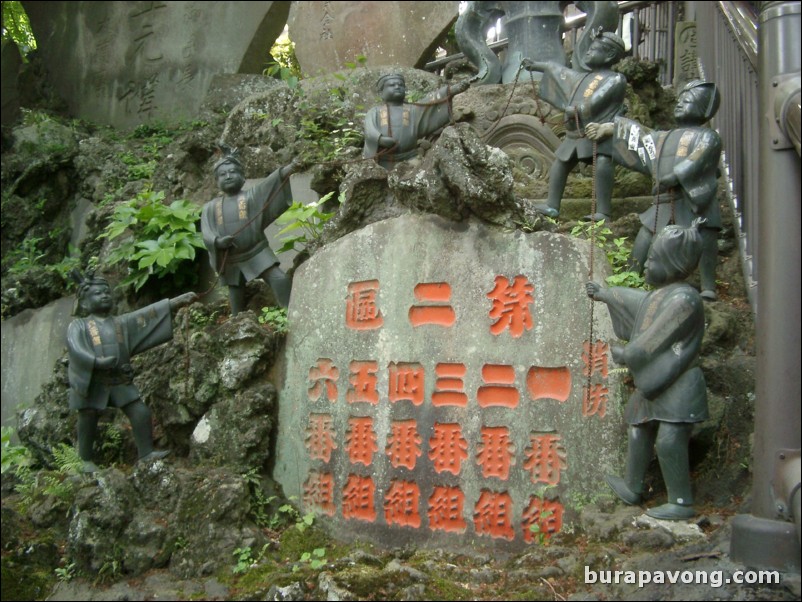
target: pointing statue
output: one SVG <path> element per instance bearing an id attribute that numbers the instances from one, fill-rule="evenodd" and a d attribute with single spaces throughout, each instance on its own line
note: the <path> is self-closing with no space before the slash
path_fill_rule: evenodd
<path id="1" fill-rule="evenodd" d="M 607 483 L 621 500 L 630 505 L 641 504 L 645 477 L 655 449 L 668 494 L 668 503 L 647 510 L 648 516 L 674 521 L 694 517 L 689 464 L 688 447 L 694 424 L 709 419 L 705 379 L 698 362 L 705 326 L 703 301 L 697 290 L 684 281 L 695 269 L 702 252 L 702 237 L 699 231 L 703 220 L 697 219 L 690 227 L 666 226 L 655 238 L 645 264 L 645 279 L 655 288 L 652 292 L 622 287 L 604 288 L 592 281 L 585 284 L 588 296 L 607 305 L 616 336 L 629 342 L 623 345 L 611 345 L 612 360 L 628 367 L 633 377 L 636 390 L 629 399 L 623 416 L 629 425 L 625 476 L 607 475 Z"/>
<path id="2" fill-rule="evenodd" d="M 373 158 L 383 167 L 390 169 L 398 162 L 405 161 L 417 155 L 418 149 L 418 141 L 434 133 L 448 124 L 451 120 L 451 101 L 454 96 L 467 90 L 470 84 L 467 80 L 451 85 L 442 87 L 415 103 L 406 103 L 406 84 L 403 75 L 395 72 L 380 77 L 376 84 L 376 88 L 384 104 L 372 108 L 367 112 L 364 123 L 365 141 L 363 151 L 363 158 Z"/>
<path id="3" fill-rule="evenodd" d="M 120 408 L 130 421 L 140 460 L 146 461 L 159 459 L 167 455 L 168 451 L 155 449 L 153 443 L 151 411 L 142 401 L 139 390 L 134 384 L 131 357 L 170 340 L 173 332 L 173 313 L 178 309 L 195 301 L 198 296 L 194 293 L 186 293 L 170 300 L 163 300 L 138 310 L 118 316 L 112 316 L 113 302 L 109 284 L 106 279 L 87 274 L 85 278 L 76 272 L 72 276 L 78 283 L 78 307 L 87 316 L 73 320 L 68 327 L 67 342 L 69 357 L 70 408 L 78 411 L 78 452 L 84 463 L 84 472 L 91 473 L 99 470 L 94 463 L 94 449 L 100 412 L 108 407 Z"/>

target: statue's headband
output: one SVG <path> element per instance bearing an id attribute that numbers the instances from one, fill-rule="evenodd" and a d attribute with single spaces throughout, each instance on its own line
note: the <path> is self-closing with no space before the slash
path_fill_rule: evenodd
<path id="1" fill-rule="evenodd" d="M 77 291 L 77 296 L 80 300 L 92 285 L 102 285 L 110 287 L 109 283 L 105 278 L 96 276 L 95 277 L 94 272 L 90 271 L 83 275 L 76 269 L 75 269 L 70 272 L 71 277 L 76 283 L 78 288 Z"/>
<path id="2" fill-rule="evenodd" d="M 381 76 L 377 81 L 376 84 L 376 91 L 381 92 L 385 83 L 391 79 L 399 79 L 403 82 L 405 82 L 404 76 L 399 73 L 392 73 Z"/>
<path id="3" fill-rule="evenodd" d="M 217 146 L 223 156 L 217 161 L 216 161 L 213 167 L 213 173 L 217 172 L 218 168 L 226 164 L 231 164 L 237 167 L 241 171 L 243 170 L 243 166 L 239 158 L 238 149 L 233 149 L 225 145 L 221 144 Z"/>

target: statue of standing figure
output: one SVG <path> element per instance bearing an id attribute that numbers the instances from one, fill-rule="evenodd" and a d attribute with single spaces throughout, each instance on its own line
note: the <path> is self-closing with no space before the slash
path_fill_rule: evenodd
<path id="1" fill-rule="evenodd" d="M 688 450 L 693 425 L 709 418 L 705 379 L 698 362 L 705 325 L 703 302 L 697 290 L 684 281 L 695 269 L 702 252 L 702 239 L 699 229 L 704 221 L 698 218 L 689 228 L 673 225 L 665 227 L 655 238 L 645 264 L 645 280 L 656 289 L 647 291 L 622 287 L 604 288 L 594 282 L 586 283 L 588 297 L 607 304 L 616 336 L 628 342 L 624 345 L 611 345 L 612 360 L 627 366 L 633 377 L 636 390 L 628 400 L 624 416 L 628 424 L 628 447 L 625 476 L 607 475 L 607 483 L 621 500 L 630 505 L 641 504 L 645 477 L 655 449 L 668 493 L 667 503 L 647 511 L 648 516 L 674 521 L 694 517 Z"/>
<path id="2" fill-rule="evenodd" d="M 585 126 L 592 122 L 611 121 L 622 111 L 627 85 L 626 78 L 610 68 L 624 57 L 625 49 L 624 41 L 615 33 L 603 32 L 595 37 L 585 53 L 584 62 L 591 71 L 587 72 L 571 69 L 555 62 L 543 62 L 524 59 L 522 66 L 531 71 L 540 71 L 545 74 L 540 84 L 540 97 L 564 112 L 565 137 L 555 153 L 556 158 L 549 173 L 548 203 L 534 206 L 538 211 L 549 217 L 558 217 L 569 173 L 581 161 L 586 163 L 595 162 L 594 170 L 596 203 L 596 212 L 584 218 L 592 221 L 609 220 L 612 208 L 611 199 L 614 180 L 614 165 L 612 159 L 612 143 L 608 141 L 595 142 L 585 137 Z"/>
<path id="3" fill-rule="evenodd" d="M 418 141 L 434 133 L 448 124 L 451 119 L 451 98 L 467 90 L 470 84 L 467 80 L 449 86 L 445 86 L 426 96 L 417 103 L 406 103 L 406 84 L 403 75 L 395 72 L 381 76 L 377 81 L 376 88 L 385 104 L 371 108 L 367 113 L 364 122 L 365 141 L 363 151 L 363 158 L 374 158 L 383 168 L 390 169 L 398 162 L 407 160 L 417 155 L 418 149 Z"/>
<path id="4" fill-rule="evenodd" d="M 87 317 L 74 319 L 68 327 L 67 342 L 69 357 L 70 408 L 79 412 L 77 429 L 79 454 L 84 463 L 84 472 L 92 473 L 99 469 L 94 462 L 94 450 L 100 412 L 110 406 L 120 408 L 130 421 L 140 460 L 146 461 L 159 459 L 167 455 L 168 451 L 154 449 L 153 442 L 151 411 L 144 403 L 137 388 L 133 383 L 133 372 L 130 362 L 132 356 L 152 348 L 171 339 L 173 330 L 172 315 L 178 309 L 195 301 L 198 296 L 194 293 L 186 293 L 170 300 L 163 300 L 138 310 L 118 316 L 112 316 L 113 302 L 109 282 L 90 273 L 85 278 L 75 272 L 73 276 L 78 283 L 78 306 Z"/>
<path id="5" fill-rule="evenodd" d="M 243 167 L 235 151 L 221 146 L 224 155 L 215 163 L 213 170 L 219 188 L 223 194 L 209 202 L 203 207 L 201 221 L 202 238 L 209 254 L 211 266 L 219 275 L 220 283 L 228 286 L 232 316 L 245 309 L 246 283 L 259 277 L 270 286 L 280 307 L 288 307 L 291 289 L 291 280 L 279 266 L 279 261 L 269 245 L 264 230 L 292 204 L 289 176 L 302 168 L 301 159 L 296 159 L 290 164 L 277 169 L 250 188 L 242 190 L 246 181 Z"/>
<path id="6" fill-rule="evenodd" d="M 634 244 L 632 254 L 632 269 L 641 274 L 654 235 L 670 223 L 688 227 L 697 216 L 706 219 L 702 231 L 703 250 L 699 266 L 702 298 L 710 302 L 717 299 L 715 276 L 718 254 L 717 238 L 721 225 L 720 209 L 716 198 L 718 187 L 718 168 L 722 147 L 720 136 L 713 129 L 703 126 L 715 115 L 720 103 L 720 95 L 714 83 L 696 80 L 685 85 L 679 94 L 674 113 L 678 127 L 668 131 L 652 130 L 633 120 L 617 116 L 612 123 L 588 123 L 586 133 L 591 140 L 603 140 L 612 144 L 613 160 L 627 168 L 653 177 L 655 199 L 653 205 L 640 215 L 641 227 Z"/>

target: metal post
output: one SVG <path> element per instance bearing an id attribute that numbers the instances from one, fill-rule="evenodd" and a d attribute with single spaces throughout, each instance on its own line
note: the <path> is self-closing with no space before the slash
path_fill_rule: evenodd
<path id="1" fill-rule="evenodd" d="M 802 393 L 800 374 L 800 274 L 802 223 L 800 196 L 800 160 L 794 148 L 779 148 L 776 137 L 771 134 L 776 90 L 780 76 L 800 71 L 800 2 L 764 2 L 760 12 L 759 43 L 760 136 L 758 226 L 760 245 L 758 259 L 759 275 L 756 329 L 757 369 L 752 504 L 752 513 L 734 518 L 730 554 L 732 559 L 749 566 L 800 571 L 800 545 L 797 530 L 799 524 L 800 442 L 800 397 Z"/>
<path id="2" fill-rule="evenodd" d="M 668 37 L 667 41 L 668 45 L 668 50 L 667 55 L 668 59 L 667 64 L 668 66 L 667 77 L 663 84 L 666 85 L 670 85 L 674 79 L 674 67 L 675 39 L 674 39 L 676 27 L 676 2 L 670 0 L 669 5 L 669 14 Z"/>

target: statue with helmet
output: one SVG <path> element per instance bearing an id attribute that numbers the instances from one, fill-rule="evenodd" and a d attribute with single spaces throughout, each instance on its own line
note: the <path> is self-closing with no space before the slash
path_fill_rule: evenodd
<path id="1" fill-rule="evenodd" d="M 716 113 L 720 103 L 720 95 L 715 83 L 695 79 L 685 85 L 679 93 L 674 112 L 677 128 L 666 131 L 652 130 L 637 122 L 620 116 L 606 123 L 589 123 L 586 128 L 586 135 L 593 140 L 604 140 L 612 145 L 613 161 L 627 168 L 652 177 L 654 182 L 654 204 L 640 215 L 641 228 L 634 244 L 631 261 L 634 270 L 642 273 L 653 237 L 670 223 L 687 227 L 697 218 L 704 218 L 705 222 L 701 228 L 702 252 L 699 267 L 701 295 L 704 300 L 713 301 L 717 299 L 715 275 L 718 258 L 718 232 L 722 225 L 719 204 L 716 199 L 719 173 L 718 167 L 722 148 L 721 138 L 716 131 L 705 125 Z"/>

